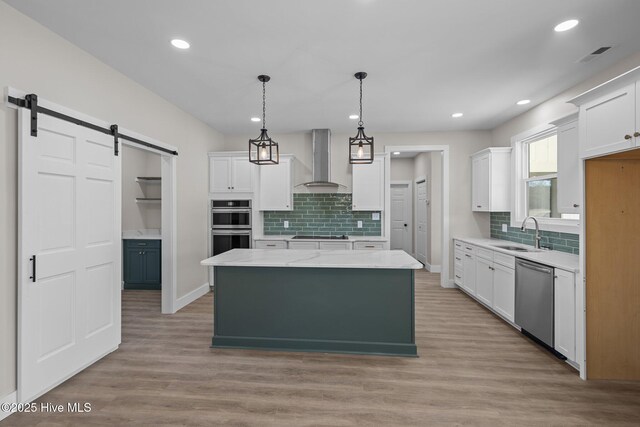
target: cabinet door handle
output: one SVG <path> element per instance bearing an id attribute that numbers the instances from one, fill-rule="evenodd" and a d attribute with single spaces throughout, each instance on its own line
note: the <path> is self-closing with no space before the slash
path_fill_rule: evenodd
<path id="1" fill-rule="evenodd" d="M 575 204 L 574 202 L 573 206 L 574 208 L 578 208 L 580 205 L 579 204 Z"/>
<path id="2" fill-rule="evenodd" d="M 481 208 L 482 206 L 481 205 L 477 205 L 477 208 Z"/>
<path id="3" fill-rule="evenodd" d="M 30 259 L 31 262 L 32 260 L 32 275 L 28 278 L 33 282 L 35 283 L 36 281 L 36 255 L 33 255 Z"/>
<path id="4" fill-rule="evenodd" d="M 466 255 L 465 253 L 466 257 L 471 258 L 471 255 L 467 254 Z"/>
<path id="5" fill-rule="evenodd" d="M 457 260 L 461 260 L 462 259 L 458 257 L 454 258 Z"/>
<path id="6" fill-rule="evenodd" d="M 625 141 L 626 140 L 628 140 L 632 139 L 632 136 L 628 134 L 624 136 Z"/>
<path id="7" fill-rule="evenodd" d="M 456 278 L 461 279 L 461 277 L 459 275 L 455 275 Z"/>
<path id="8" fill-rule="evenodd" d="M 493 267 L 489 267 L 489 270 L 493 270 L 492 271 L 496 269 Z"/>
<path id="9" fill-rule="evenodd" d="M 634 137 L 640 137 L 640 132 L 635 131 L 637 132 L 634 133 Z"/>

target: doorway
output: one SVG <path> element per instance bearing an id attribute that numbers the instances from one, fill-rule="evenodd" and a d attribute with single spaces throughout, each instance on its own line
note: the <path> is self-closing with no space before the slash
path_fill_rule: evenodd
<path id="1" fill-rule="evenodd" d="M 392 249 L 403 250 L 409 254 L 413 255 L 413 235 L 412 231 L 413 227 L 412 220 L 412 183 L 409 181 L 405 182 L 391 181 L 391 224 L 390 247 Z"/>
<path id="2" fill-rule="evenodd" d="M 455 286 L 451 279 L 450 262 L 449 219 L 449 146 L 443 145 L 409 145 L 405 146 L 384 146 L 387 154 L 386 167 L 389 172 L 389 184 L 385 190 L 385 212 L 391 213 L 384 216 L 384 234 L 397 242 L 399 237 L 393 239 L 392 224 L 392 201 L 396 196 L 392 197 L 392 185 L 401 179 L 410 179 L 414 185 L 412 198 L 413 204 L 413 255 L 421 262 L 425 264 L 425 268 L 430 272 L 441 273 L 440 279 L 442 287 L 450 288 Z M 411 175 L 407 178 L 407 167 L 393 167 L 408 159 L 414 159 Z M 418 186 L 422 182 L 423 186 L 420 204 L 417 202 Z M 399 222 L 395 221 L 395 235 L 399 234 Z M 422 162 L 425 158 L 429 162 Z M 417 212 L 421 204 L 420 213 Z"/>

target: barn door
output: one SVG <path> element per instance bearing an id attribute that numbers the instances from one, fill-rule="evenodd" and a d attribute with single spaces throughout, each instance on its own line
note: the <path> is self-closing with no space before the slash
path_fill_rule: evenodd
<path id="1" fill-rule="evenodd" d="M 121 219 L 120 206 L 120 157 L 114 155 L 114 137 L 42 114 L 38 115 L 38 136 L 32 137 L 29 110 L 19 109 L 19 253 L 18 306 L 18 401 L 24 402 L 34 399 L 117 348 L 120 342 Z"/>

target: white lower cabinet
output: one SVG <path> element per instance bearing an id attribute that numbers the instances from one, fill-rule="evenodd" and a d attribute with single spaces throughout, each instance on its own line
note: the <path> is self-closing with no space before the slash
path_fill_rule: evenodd
<path id="1" fill-rule="evenodd" d="M 319 249 L 319 242 L 315 241 L 290 241 L 288 244 L 288 249 Z"/>
<path id="2" fill-rule="evenodd" d="M 493 281 L 493 303 L 492 307 L 494 311 L 509 321 L 514 323 L 515 295 L 515 269 L 512 267 L 510 268 L 494 262 Z M 514 260 L 514 257 L 509 257 Z"/>
<path id="3" fill-rule="evenodd" d="M 570 360 L 575 360 L 575 297 L 576 295 L 574 274 L 570 272 L 555 268 L 554 295 L 554 346 L 556 350 Z"/>
<path id="4" fill-rule="evenodd" d="M 347 241 L 343 242 L 326 242 L 323 241 L 319 242 L 319 249 L 330 250 L 351 250 L 352 248 L 352 243 Z"/>
<path id="5" fill-rule="evenodd" d="M 384 242 L 376 242 L 356 241 L 358 242 L 354 242 L 353 247 L 354 250 L 380 250 L 384 249 Z"/>
<path id="6" fill-rule="evenodd" d="M 464 256 L 462 274 L 463 274 L 462 285 L 463 289 L 469 293 L 475 296 L 476 292 L 476 261 L 475 254 L 467 252 L 465 251 Z"/>
<path id="7" fill-rule="evenodd" d="M 255 243 L 254 247 L 257 249 L 285 249 L 287 248 L 287 244 L 286 240 L 256 240 Z"/>
<path id="8" fill-rule="evenodd" d="M 478 256 L 476 259 L 476 298 L 487 306 L 492 307 L 493 299 L 493 269 L 494 271 L 493 261 Z"/>

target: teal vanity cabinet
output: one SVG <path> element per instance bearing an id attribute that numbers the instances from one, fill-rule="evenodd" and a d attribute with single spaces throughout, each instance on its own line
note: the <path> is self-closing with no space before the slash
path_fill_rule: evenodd
<path id="1" fill-rule="evenodd" d="M 124 239 L 123 242 L 123 277 L 125 289 L 150 289 L 161 290 L 161 240 Z"/>

